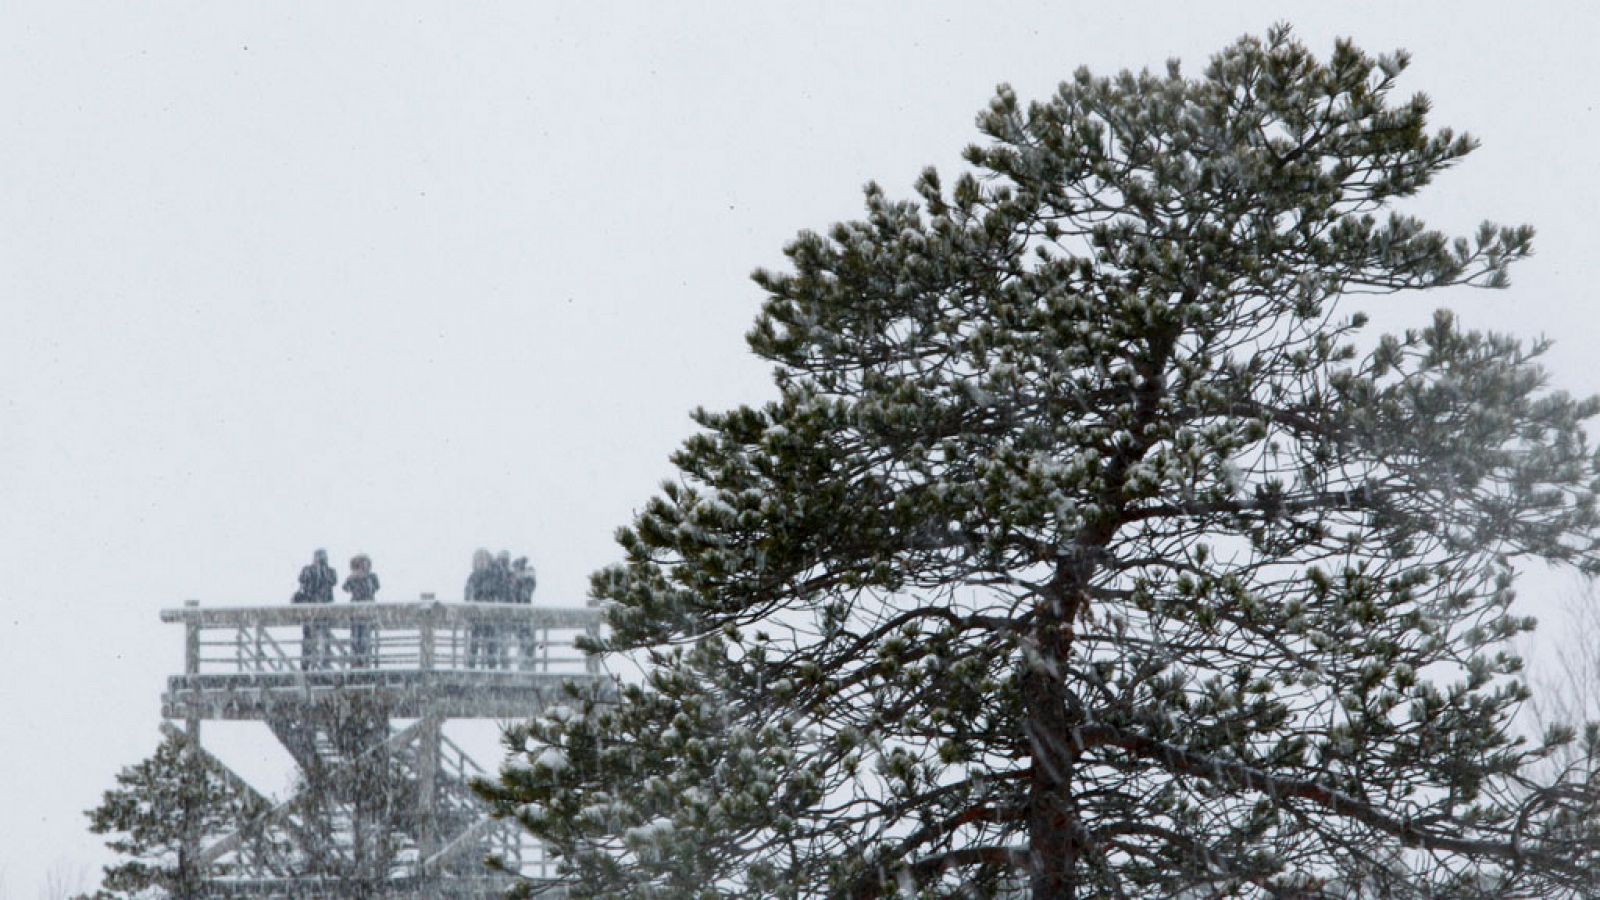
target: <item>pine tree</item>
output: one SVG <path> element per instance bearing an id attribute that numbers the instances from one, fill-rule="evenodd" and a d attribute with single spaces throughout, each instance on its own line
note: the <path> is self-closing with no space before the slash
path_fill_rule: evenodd
<path id="1" fill-rule="evenodd" d="M 415 799 L 419 786 L 386 745 L 391 706 L 384 701 L 353 693 L 318 711 L 333 753 L 333 761 L 317 758 L 303 764 L 294 794 L 299 797 L 299 865 L 302 876 L 332 883 L 341 895 L 353 897 L 381 897 L 389 887 L 393 869 L 403 853 L 406 833 L 415 833 L 416 824 L 408 813 L 417 807 Z"/>
<path id="2" fill-rule="evenodd" d="M 1573 730 L 1524 741 L 1511 723 L 1527 692 L 1506 641 L 1534 625 L 1512 608 L 1516 564 L 1533 559 L 1595 572 L 1597 464 L 1582 430 L 1600 404 L 1548 389 L 1537 359 L 1547 346 L 1467 329 L 1442 310 L 1427 328 L 1373 337 L 1362 314 L 1392 294 L 1458 285 L 1505 287 L 1509 265 L 1531 253 L 1531 228 L 1492 226 L 1452 239 L 1393 209 L 1474 149 L 1472 138 L 1429 127 L 1427 98 L 1395 96 L 1406 54 L 1372 57 L 1343 41 L 1322 61 L 1281 27 L 1225 48 L 1202 73 L 1077 74 L 1048 100 L 1025 106 L 1004 86 L 977 121 L 986 141 L 965 153 L 973 170 L 946 187 L 930 169 L 907 201 L 868 185 L 865 219 L 799 236 L 786 250 L 793 271 L 755 274 L 767 297 L 748 342 L 775 370 L 777 401 L 695 416 L 703 430 L 672 457 L 680 472 L 619 536 L 627 561 L 593 577 L 611 629 L 595 648 L 646 660 L 646 677 L 611 704 L 580 696 L 510 734 L 513 760 L 484 793 L 562 855 L 574 897 L 973 897 L 1558 896 L 1593 892 L 1600 863 L 1593 785 L 1578 777 L 1540 784 L 1540 764 Z"/>
<path id="3" fill-rule="evenodd" d="M 105 792 L 101 804 L 87 813 L 93 834 L 116 835 L 106 845 L 127 860 L 105 868 L 102 889 L 93 896 L 102 898 L 157 896 L 188 898 L 203 896 L 207 871 L 194 857 L 204 839 L 233 831 L 240 824 L 266 811 L 263 803 L 257 796 L 238 789 L 208 755 L 198 751 L 182 733 L 170 732 L 150 758 L 123 769 L 116 777 L 117 788 Z"/>

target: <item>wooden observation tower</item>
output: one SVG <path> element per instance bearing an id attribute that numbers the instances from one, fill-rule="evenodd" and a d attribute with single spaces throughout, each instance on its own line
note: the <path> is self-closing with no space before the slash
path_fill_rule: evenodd
<path id="1" fill-rule="evenodd" d="M 204 720 L 262 721 L 296 761 L 300 788 L 287 800 L 274 805 L 224 767 L 234 788 L 266 811 L 224 833 L 198 836 L 190 852 L 208 874 L 208 895 L 284 898 L 355 897 L 492 897 L 501 895 L 511 879 L 484 866 L 486 857 L 497 856 L 511 870 L 535 879 L 552 873 L 542 849 L 513 822 L 493 819 L 469 788 L 470 779 L 486 774 L 442 729 L 449 719 L 522 720 L 559 696 L 563 682 L 576 681 L 609 692 L 613 682 L 572 645 L 576 637 L 599 627 L 598 610 L 511 604 L 443 604 L 424 597 L 423 602 L 168 609 L 161 619 L 185 626 L 185 672 L 170 678 L 162 702 L 165 730 L 181 721 L 193 744 L 205 753 L 200 733 Z"/>

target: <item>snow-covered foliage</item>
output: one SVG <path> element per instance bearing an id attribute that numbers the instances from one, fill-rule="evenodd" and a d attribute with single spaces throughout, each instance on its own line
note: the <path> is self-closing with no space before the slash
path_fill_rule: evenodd
<path id="1" fill-rule="evenodd" d="M 1596 465 L 1581 428 L 1600 406 L 1546 389 L 1536 346 L 1466 329 L 1444 311 L 1427 328 L 1374 340 L 1344 298 L 1460 285 L 1505 286 L 1508 266 L 1530 253 L 1531 229 L 1492 226 L 1452 239 L 1389 209 L 1471 152 L 1470 138 L 1427 128 L 1428 101 L 1393 97 L 1406 56 L 1370 57 L 1344 42 L 1323 62 L 1281 29 L 1229 46 L 1195 79 L 1178 70 L 1098 78 L 1082 70 L 1050 99 L 1025 107 L 1005 88 L 978 119 L 987 141 L 966 153 L 973 170 L 947 186 L 929 170 L 908 202 L 868 186 L 866 217 L 790 244 L 792 271 L 756 273 L 768 296 L 749 343 L 774 366 L 780 398 L 766 407 L 696 413 L 703 430 L 673 457 L 681 473 L 619 536 L 627 561 L 594 576 L 611 631 L 596 649 L 644 658 L 649 676 L 605 704 L 575 691 L 565 709 L 510 734 L 518 758 L 484 793 L 562 855 L 573 896 L 632 897 L 1126 896 L 1553 896 L 1588 891 L 1600 866 L 1591 783 L 1532 781 L 1547 747 L 1520 742 L 1508 722 L 1527 694 L 1506 640 L 1533 625 L 1512 611 L 1515 561 L 1530 558 L 1596 570 Z"/>
<path id="2" fill-rule="evenodd" d="M 123 859 L 104 869 L 103 887 L 94 897 L 188 897 L 202 894 L 208 871 L 196 858 L 202 841 L 230 831 L 266 811 L 260 798 L 231 784 L 225 771 L 180 733 L 169 733 L 150 758 L 123 769 L 116 777 L 118 787 L 105 792 L 101 804 L 88 812 L 93 833 L 111 836 L 106 845 Z"/>

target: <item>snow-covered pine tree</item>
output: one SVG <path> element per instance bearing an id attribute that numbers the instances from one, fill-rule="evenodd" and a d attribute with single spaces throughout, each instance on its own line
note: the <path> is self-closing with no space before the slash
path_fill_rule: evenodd
<path id="1" fill-rule="evenodd" d="M 302 767 L 294 794 L 299 797 L 298 875 L 330 884 L 340 896 L 379 897 L 397 890 L 391 878 L 405 848 L 407 834 L 415 835 L 418 781 L 386 747 L 390 706 L 380 699 L 353 693 L 320 710 L 335 762 L 318 757 Z"/>
<path id="2" fill-rule="evenodd" d="M 1406 55 L 1372 57 L 1342 41 L 1321 61 L 1283 28 L 1230 45 L 1196 78 L 1167 72 L 1075 77 L 1047 101 L 1024 106 L 1004 87 L 978 121 L 986 141 L 965 154 L 974 169 L 947 186 L 929 170 L 908 202 L 868 186 L 865 219 L 801 235 L 786 249 L 793 271 L 756 273 L 768 297 L 748 341 L 774 368 L 779 399 L 766 406 L 695 414 L 703 429 L 672 458 L 681 473 L 619 536 L 627 561 L 593 578 L 611 625 L 602 649 L 648 659 L 647 677 L 610 705 L 578 699 L 512 733 L 513 762 L 482 791 L 563 855 L 574 897 L 845 897 L 1556 896 L 1593 891 L 1599 864 L 1592 783 L 1531 781 L 1549 744 L 1516 737 L 1510 720 L 1527 693 L 1506 640 L 1533 625 L 1512 608 L 1514 565 L 1525 558 L 1596 569 L 1596 467 L 1581 426 L 1600 406 L 1546 389 L 1538 345 L 1465 329 L 1446 311 L 1421 330 L 1369 338 L 1360 309 L 1396 293 L 1455 285 L 1505 286 L 1508 266 L 1530 253 L 1530 228 L 1489 226 L 1454 240 L 1390 209 L 1472 151 L 1472 139 L 1427 126 L 1428 100 L 1394 96 Z"/>
<path id="3" fill-rule="evenodd" d="M 265 804 L 253 794 L 239 789 L 210 757 L 194 748 L 186 736 L 172 731 L 149 758 L 125 768 L 115 776 L 118 787 L 105 792 L 100 805 L 87 812 L 92 833 L 113 836 L 105 843 L 124 860 L 105 868 L 102 886 L 94 898 L 131 897 L 195 898 L 204 895 L 207 870 L 193 858 L 202 840 L 225 834 L 266 811 Z"/>

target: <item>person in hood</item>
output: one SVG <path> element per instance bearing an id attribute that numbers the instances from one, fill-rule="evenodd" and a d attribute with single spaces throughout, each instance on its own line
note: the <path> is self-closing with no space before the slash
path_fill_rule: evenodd
<path id="1" fill-rule="evenodd" d="M 343 590 L 349 594 L 353 603 L 370 603 L 375 601 L 375 595 L 380 586 L 378 578 L 372 570 L 372 560 L 365 554 L 359 554 L 350 559 L 350 572 L 343 585 Z M 368 622 L 354 621 L 351 627 L 351 644 L 352 664 L 356 667 L 377 666 L 376 649 L 377 633 L 376 626 Z"/>
<path id="2" fill-rule="evenodd" d="M 536 571 L 529 564 L 527 556 L 523 556 L 516 559 L 511 566 L 513 602 L 520 604 L 530 604 L 537 585 Z"/>
<path id="3" fill-rule="evenodd" d="M 468 578 L 464 593 L 464 600 L 469 603 L 502 603 L 500 584 L 502 580 L 497 573 L 494 558 L 487 549 L 479 549 L 474 553 L 471 572 Z M 498 629 L 492 624 L 485 622 L 473 622 L 469 628 L 467 668 L 498 668 L 500 661 L 500 645 Z"/>
<path id="4" fill-rule="evenodd" d="M 338 583 L 337 572 L 327 563 L 327 552 L 322 549 L 317 549 L 310 564 L 302 568 L 299 575 L 299 589 L 294 595 L 291 602 L 295 604 L 329 604 L 333 602 L 333 589 Z M 331 627 L 325 623 L 309 622 L 302 626 L 302 655 L 301 666 L 303 670 L 328 669 L 331 647 Z"/>
<path id="5" fill-rule="evenodd" d="M 531 600 L 537 585 L 536 573 L 525 555 L 513 561 L 510 566 L 511 602 L 521 605 L 531 605 Z M 522 624 L 517 627 L 517 634 L 521 667 L 525 672 L 533 669 L 537 651 L 542 648 L 535 641 L 534 629 L 531 624 Z"/>

